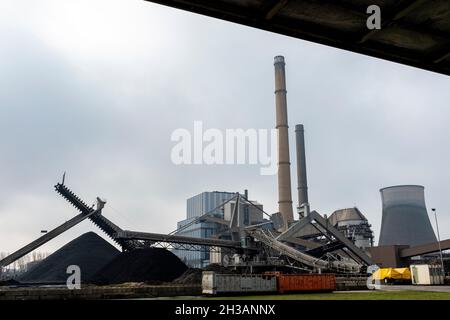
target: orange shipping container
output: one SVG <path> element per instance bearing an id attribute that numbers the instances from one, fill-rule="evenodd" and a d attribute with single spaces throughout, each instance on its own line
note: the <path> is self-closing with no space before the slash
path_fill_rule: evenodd
<path id="1" fill-rule="evenodd" d="M 279 293 L 291 292 L 308 291 L 332 291 L 336 290 L 336 279 L 334 274 L 285 274 L 277 273 L 277 289 Z"/>

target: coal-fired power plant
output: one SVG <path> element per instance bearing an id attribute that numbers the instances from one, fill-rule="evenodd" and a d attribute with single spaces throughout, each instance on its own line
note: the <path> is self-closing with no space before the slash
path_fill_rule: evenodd
<path id="1" fill-rule="evenodd" d="M 275 81 L 276 125 L 278 144 L 278 212 L 266 212 L 261 202 L 249 199 L 248 192 L 224 191 L 205 191 L 188 199 L 186 207 L 186 218 L 178 222 L 177 229 L 167 234 L 122 228 L 107 217 L 108 205 L 98 196 L 96 206 L 90 206 L 65 185 L 65 177 L 55 185 L 55 191 L 75 208 L 74 217 L 54 228 L 0 260 L 0 287 L 3 279 L 16 279 L 3 277 L 2 272 L 27 255 L 58 236 L 86 220 L 95 224 L 122 252 L 96 234 L 87 234 L 63 247 L 18 278 L 19 285 L 65 285 L 68 264 L 83 267 L 83 284 L 94 284 L 107 290 L 110 285 L 136 282 L 138 292 L 142 283 L 162 283 L 160 297 L 168 293 L 198 296 L 200 286 L 205 294 L 227 293 L 274 292 L 325 291 L 335 290 L 339 286 L 340 290 L 367 289 L 367 278 L 372 266 L 406 269 L 419 261 L 430 265 L 435 271 L 437 252 L 441 252 L 441 275 L 444 271 L 441 250 L 450 250 L 450 240 L 437 241 L 425 207 L 424 187 L 419 185 L 401 185 L 381 189 L 382 206 L 380 243 L 375 247 L 372 225 L 360 209 L 355 207 L 334 210 L 331 215 L 321 213 L 309 203 L 304 124 L 295 125 L 295 138 L 297 174 L 298 214 L 294 217 L 291 183 L 285 59 L 277 55 L 274 59 Z M 253 184 L 258 182 L 257 175 L 253 181 L 241 180 Z M 274 110 L 270 101 L 266 111 Z M 313 202 L 325 201 L 323 195 Z M 228 284 L 220 289 L 219 284 Z M 376 197 L 377 189 L 371 193 Z"/>
<path id="2" fill-rule="evenodd" d="M 305 149 L 304 128 L 303 124 L 297 124 L 295 127 L 296 141 L 297 175 L 298 204 L 298 210 L 301 215 L 307 215 L 309 209 L 308 190 L 307 182 L 306 159 Z"/>
<path id="3" fill-rule="evenodd" d="M 275 88 L 276 110 L 276 127 L 278 135 L 278 199 L 279 211 L 283 218 L 284 230 L 288 229 L 288 225 L 294 220 L 293 214 L 291 186 L 290 165 L 288 126 L 286 80 L 285 75 L 285 61 L 283 56 L 277 56 L 274 58 L 275 76 Z"/>
<path id="4" fill-rule="evenodd" d="M 401 185 L 397 186 L 393 186 L 381 189 L 382 207 L 382 222 L 379 242 L 379 246 L 390 245 L 407 245 L 412 246 L 436 242 L 437 240 L 428 216 L 424 196 L 424 187 L 419 185 Z"/>

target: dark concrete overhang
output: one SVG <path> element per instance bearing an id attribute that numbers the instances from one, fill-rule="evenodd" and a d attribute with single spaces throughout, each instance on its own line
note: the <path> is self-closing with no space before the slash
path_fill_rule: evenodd
<path id="1" fill-rule="evenodd" d="M 445 0 L 285 0 L 145 0 L 157 3 L 273 32 L 387 60 L 444 74 L 450 76 L 450 1 Z M 368 16 L 366 12 L 369 5 L 378 5 L 381 10 L 382 28 L 378 30 L 370 30 L 365 26 Z"/>

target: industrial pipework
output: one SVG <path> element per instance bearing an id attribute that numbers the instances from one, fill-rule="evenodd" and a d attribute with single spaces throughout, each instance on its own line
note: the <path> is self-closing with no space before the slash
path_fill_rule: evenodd
<path id="1" fill-rule="evenodd" d="M 283 230 L 287 230 L 289 223 L 294 220 L 293 214 L 291 188 L 290 165 L 289 146 L 288 127 L 286 91 L 285 66 L 284 56 L 277 56 L 274 58 L 275 76 L 275 87 L 276 109 L 276 127 L 278 134 L 278 199 L 279 211 L 283 218 Z"/>

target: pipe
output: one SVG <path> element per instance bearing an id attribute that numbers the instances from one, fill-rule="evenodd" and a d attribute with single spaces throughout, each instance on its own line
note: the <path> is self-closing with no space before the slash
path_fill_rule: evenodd
<path id="1" fill-rule="evenodd" d="M 302 124 L 298 124 L 295 126 L 296 142 L 296 147 L 297 169 L 297 179 L 298 201 L 298 207 L 300 211 L 304 206 L 309 206 L 308 193 L 307 179 L 306 162 L 305 145 L 304 132 L 304 127 Z"/>
<path id="2" fill-rule="evenodd" d="M 289 223 L 293 221 L 292 197 L 291 192 L 290 162 L 289 151 L 288 125 L 287 110 L 285 68 L 284 56 L 277 56 L 274 58 L 275 76 L 275 89 L 276 111 L 276 128 L 278 132 L 278 199 L 279 211 L 283 218 L 283 230 L 287 230 Z"/>

